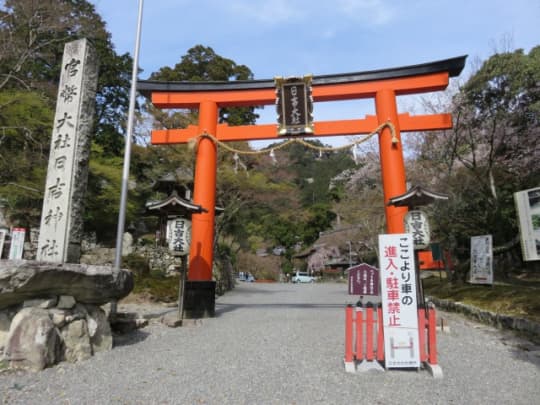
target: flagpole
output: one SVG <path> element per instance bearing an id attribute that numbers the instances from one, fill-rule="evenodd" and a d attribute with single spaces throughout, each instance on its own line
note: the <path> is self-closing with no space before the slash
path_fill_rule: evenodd
<path id="1" fill-rule="evenodd" d="M 137 83 L 139 54 L 142 20 L 143 4 L 143 0 L 139 0 L 137 28 L 133 62 L 131 86 L 126 137 L 125 138 L 125 148 L 120 205 L 119 211 L 117 233 L 115 261 L 114 266 L 115 270 L 119 270 L 121 265 L 124 228 L 125 224 L 127 196 L 129 177 L 131 150 L 133 131 Z"/>

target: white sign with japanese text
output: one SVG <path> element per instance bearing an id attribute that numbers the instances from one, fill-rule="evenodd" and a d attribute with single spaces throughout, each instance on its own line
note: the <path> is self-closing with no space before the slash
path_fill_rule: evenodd
<path id="1" fill-rule="evenodd" d="M 173 255 L 182 256 L 187 255 L 189 252 L 191 241 L 191 221 L 185 218 L 177 218 L 168 221 L 167 226 L 167 237 L 169 248 Z"/>
<path id="2" fill-rule="evenodd" d="M 411 234 L 385 234 L 379 236 L 379 254 L 381 293 L 383 318 L 385 353 L 385 368 L 416 368 L 420 367 L 418 320 L 418 314 L 416 294 L 416 283 L 413 238 Z"/>
<path id="3" fill-rule="evenodd" d="M 471 237 L 470 283 L 479 284 L 493 284 L 493 270 L 492 235 L 485 235 L 481 236 L 477 236 Z"/>
<path id="4" fill-rule="evenodd" d="M 429 246 L 430 242 L 430 231 L 429 222 L 427 216 L 423 211 L 417 210 L 413 210 L 406 213 L 404 218 L 405 232 L 412 234 L 414 243 L 414 248 L 418 250 L 425 249 Z"/>
<path id="5" fill-rule="evenodd" d="M 13 228 L 11 234 L 11 242 L 9 256 L 9 260 L 18 260 L 22 259 L 23 255 L 25 237 L 26 229 L 24 228 Z"/>

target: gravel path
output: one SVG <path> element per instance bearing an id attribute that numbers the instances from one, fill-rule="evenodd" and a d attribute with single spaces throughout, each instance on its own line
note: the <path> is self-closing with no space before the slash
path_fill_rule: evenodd
<path id="1" fill-rule="evenodd" d="M 101 353 L 89 360 L 78 364 L 63 364 L 39 373 L 7 372 L 0 373 L 0 403 L 21 404 L 393 404 L 538 404 L 540 400 L 540 355 L 534 346 L 488 327 L 479 325 L 453 314 L 442 314 L 450 326 L 450 332 L 438 334 L 439 361 L 444 373 L 444 379 L 433 379 L 427 371 L 388 371 L 384 373 L 346 374 L 342 361 L 344 353 L 344 304 L 354 300 L 346 294 L 346 284 L 318 284 L 308 285 L 240 283 L 235 290 L 217 300 L 217 317 L 203 320 L 201 325 L 172 329 L 155 322 L 133 334 L 110 352 Z"/>

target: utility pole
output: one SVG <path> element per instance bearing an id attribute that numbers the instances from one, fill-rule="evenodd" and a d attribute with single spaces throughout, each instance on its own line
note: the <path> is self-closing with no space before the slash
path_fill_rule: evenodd
<path id="1" fill-rule="evenodd" d="M 351 241 L 347 241 L 347 242 L 349 249 L 349 268 L 352 267 L 352 252 Z"/>

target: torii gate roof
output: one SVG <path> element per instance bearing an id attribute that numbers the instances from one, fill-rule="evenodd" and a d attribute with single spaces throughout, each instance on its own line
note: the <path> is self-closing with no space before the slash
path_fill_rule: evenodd
<path id="1" fill-rule="evenodd" d="M 444 90 L 448 84 L 449 77 L 457 76 L 464 67 L 466 56 L 452 58 L 423 64 L 362 72 L 314 76 L 312 80 L 312 96 L 314 102 L 334 101 L 367 98 L 373 98 L 382 89 L 392 89 L 396 96 Z M 144 95 L 158 108 L 178 108 L 199 109 L 201 101 L 210 100 L 219 107 L 262 106 L 276 104 L 275 81 L 271 79 L 267 80 L 205 82 L 166 82 L 142 80 L 138 82 L 138 90 Z M 369 134 L 381 123 L 376 116 L 368 115 L 361 119 L 314 122 L 314 133 L 309 136 L 330 136 Z M 259 140 L 279 138 L 275 124 L 229 126 L 225 124 L 218 124 L 215 136 L 219 141 Z M 452 127 L 451 114 L 435 114 L 410 116 L 407 112 L 398 115 L 400 132 L 407 132 L 448 129 Z M 191 125 L 184 129 L 164 129 L 152 131 L 152 145 L 164 144 L 186 143 L 202 134 L 197 125 Z"/>
<path id="2" fill-rule="evenodd" d="M 444 72 L 448 73 L 450 77 L 458 76 L 461 72 L 465 63 L 466 55 L 457 57 L 420 64 L 391 68 L 359 72 L 337 74 L 333 74 L 314 76 L 312 82 L 313 86 L 361 82 L 376 81 L 389 79 L 402 78 Z M 262 80 L 232 81 L 177 82 L 144 80 L 139 80 L 137 87 L 140 92 L 145 96 L 150 98 L 152 92 L 185 92 L 246 90 L 275 88 L 275 79 L 264 79 Z"/>

